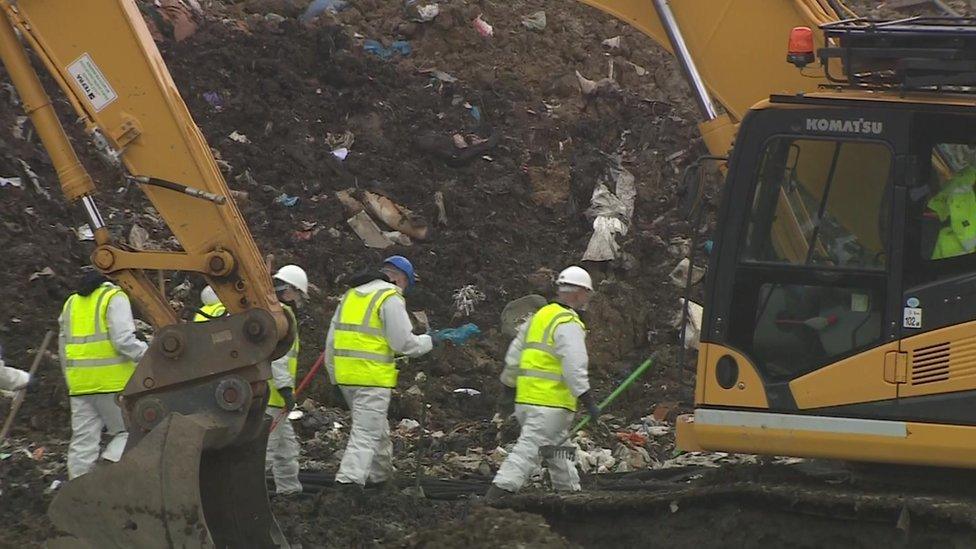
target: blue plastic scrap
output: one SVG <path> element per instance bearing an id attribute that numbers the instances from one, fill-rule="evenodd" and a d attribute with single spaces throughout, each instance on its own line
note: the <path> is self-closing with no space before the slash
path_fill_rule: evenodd
<path id="1" fill-rule="evenodd" d="M 282 205 L 286 207 L 292 207 L 296 205 L 299 201 L 299 197 L 295 196 L 290 196 L 284 193 L 276 197 L 274 201 L 278 204 Z"/>
<path id="2" fill-rule="evenodd" d="M 464 325 L 456 328 L 450 328 L 433 331 L 430 335 L 438 335 L 441 339 L 450 341 L 456 345 L 462 345 L 470 339 L 481 334 L 480 328 L 476 325 L 472 323 L 468 323 Z"/>
<path id="3" fill-rule="evenodd" d="M 337 13 L 346 8 L 349 3 L 345 0 L 314 0 L 306 9 L 299 19 L 303 22 L 308 22 L 313 20 L 324 12 Z"/>
<path id="4" fill-rule="evenodd" d="M 372 54 L 384 60 L 390 60 L 395 54 L 399 54 L 403 56 L 409 56 L 412 52 L 412 47 L 409 42 L 401 40 L 394 41 L 389 48 L 383 46 L 379 41 L 372 39 L 367 39 L 363 45 L 364 51 Z"/>

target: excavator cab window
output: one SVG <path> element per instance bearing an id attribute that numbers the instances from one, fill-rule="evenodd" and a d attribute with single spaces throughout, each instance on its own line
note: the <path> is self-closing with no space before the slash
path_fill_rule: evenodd
<path id="1" fill-rule="evenodd" d="M 887 258 L 885 241 L 890 212 L 890 185 L 893 154 L 887 144 L 881 142 L 784 136 L 768 140 L 758 166 L 745 234 L 740 248 L 729 333 L 733 344 L 747 352 L 770 379 L 788 380 L 875 344 L 881 338 Z"/>

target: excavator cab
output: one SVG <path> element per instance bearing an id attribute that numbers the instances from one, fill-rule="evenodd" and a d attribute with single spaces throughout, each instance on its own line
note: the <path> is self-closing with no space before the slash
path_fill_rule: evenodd
<path id="1" fill-rule="evenodd" d="M 838 89 L 795 95 L 775 95 L 755 107 L 742 121 L 729 167 L 710 266 L 696 388 L 696 413 L 679 424 L 680 447 L 891 463 L 976 467 L 976 249 L 976 133 L 976 102 L 969 86 L 976 84 L 976 29 L 970 22 L 913 20 L 893 24 L 863 21 L 843 22 L 824 26 L 831 45 L 820 52 L 825 67 L 833 56 L 842 59 L 848 78 Z"/>

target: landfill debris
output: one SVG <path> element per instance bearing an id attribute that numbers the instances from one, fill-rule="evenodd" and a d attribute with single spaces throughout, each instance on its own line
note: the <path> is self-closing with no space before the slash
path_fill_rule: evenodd
<path id="1" fill-rule="evenodd" d="M 441 82 L 446 83 L 454 83 L 458 81 L 458 79 L 452 75 L 446 72 L 438 70 L 432 70 L 430 73 L 432 77 Z"/>
<path id="2" fill-rule="evenodd" d="M 369 191 L 362 191 L 362 204 L 371 215 L 391 228 L 417 240 L 425 240 L 428 235 L 428 226 L 426 220 L 415 214 L 410 210 L 386 197 Z"/>
<path id="3" fill-rule="evenodd" d="M 0 177 L 0 187 L 4 187 L 8 186 L 16 188 L 23 188 L 23 183 L 22 178 L 18 177 Z"/>
<path id="4" fill-rule="evenodd" d="M 606 448 L 597 448 L 590 450 L 585 450 L 578 448 L 576 454 L 576 462 L 583 473 L 589 473 L 593 472 L 600 473 L 605 473 L 612 472 L 617 461 L 610 449 Z"/>
<path id="5" fill-rule="evenodd" d="M 478 15 L 473 21 L 472 24 L 476 31 L 483 37 L 487 38 L 493 36 L 493 27 L 489 23 L 483 20 L 482 15 Z"/>
<path id="6" fill-rule="evenodd" d="M 195 17 L 202 14 L 199 4 L 194 0 L 182 1 L 184 0 L 155 0 L 152 4 L 160 17 L 145 17 L 146 21 L 153 39 L 157 41 L 163 41 L 170 36 L 176 41 L 180 42 L 195 34 L 198 27 Z M 165 28 L 165 34 L 159 26 L 161 22 Z"/>
<path id="7" fill-rule="evenodd" d="M 397 424 L 397 431 L 401 434 L 411 433 L 420 427 L 420 423 L 418 421 L 408 418 L 404 418 Z"/>
<path id="8" fill-rule="evenodd" d="M 56 274 L 51 267 L 46 267 L 39 271 L 35 272 L 30 275 L 29 280 L 32 282 L 42 277 L 52 277 Z"/>
<path id="9" fill-rule="evenodd" d="M 137 224 L 134 224 L 130 230 L 128 241 L 129 245 L 135 249 L 140 251 L 149 249 L 150 237 L 148 231 Z"/>
<path id="10" fill-rule="evenodd" d="M 406 57 L 412 53 L 412 47 L 409 42 L 402 40 L 397 40 L 391 43 L 389 48 L 383 46 L 379 41 L 373 39 L 369 39 L 364 42 L 363 47 L 365 52 L 372 54 L 383 60 L 389 60 L 396 54 Z"/>
<path id="11" fill-rule="evenodd" d="M 690 266 L 690 259 L 686 257 L 680 261 L 670 273 L 669 278 L 674 285 L 684 288 L 688 282 L 688 270 Z M 704 268 L 696 265 L 692 268 L 691 279 L 691 284 L 696 285 L 703 279 L 706 272 Z"/>
<path id="12" fill-rule="evenodd" d="M 397 244 L 403 246 L 412 246 L 413 243 L 409 236 L 405 235 L 398 231 L 384 231 L 383 234 L 392 241 Z"/>
<path id="13" fill-rule="evenodd" d="M 439 330 L 429 333 L 433 336 L 436 335 L 443 340 L 450 341 L 457 346 L 464 345 L 470 339 L 479 335 L 481 331 L 479 327 L 473 323 L 469 323 L 457 328 L 451 328 Z"/>
<path id="14" fill-rule="evenodd" d="M 641 77 L 645 76 L 650 73 L 647 69 L 630 61 L 623 62 L 632 68 L 633 68 L 636 74 Z"/>
<path id="15" fill-rule="evenodd" d="M 247 136 L 235 130 L 228 137 L 232 140 L 239 143 L 247 144 L 251 142 Z"/>
<path id="16" fill-rule="evenodd" d="M 64 481 L 58 480 L 54 480 L 44 491 L 45 495 L 48 495 L 56 491 L 60 488 Z"/>
<path id="17" fill-rule="evenodd" d="M 703 312 L 703 308 L 700 304 L 690 301 L 687 308 L 687 324 L 683 336 L 683 343 L 686 349 L 698 349 L 700 340 Z M 684 298 L 679 298 L 679 308 L 672 322 L 672 326 L 680 329 L 683 316 L 682 309 L 685 302 Z"/>
<path id="18" fill-rule="evenodd" d="M 614 95 L 619 93 L 621 89 L 619 85 L 613 77 L 613 63 L 611 59 L 610 68 L 610 73 L 608 77 L 596 81 L 588 79 L 581 74 L 578 70 L 575 72 L 581 93 L 586 98 Z"/>
<path id="19" fill-rule="evenodd" d="M 279 194 L 274 200 L 275 203 L 286 207 L 292 207 L 296 205 L 299 201 L 299 197 L 287 195 L 286 193 Z"/>
<path id="20" fill-rule="evenodd" d="M 428 4 L 426 5 L 421 5 L 417 7 L 417 17 L 413 19 L 418 22 L 428 22 L 434 20 L 440 13 L 440 8 L 438 4 Z"/>
<path id="21" fill-rule="evenodd" d="M 679 509 L 679 505 L 677 501 L 672 501 L 669 506 L 670 511 L 672 514 L 677 512 Z"/>
<path id="22" fill-rule="evenodd" d="M 612 472 L 622 473 L 642 470 L 647 468 L 654 462 L 645 448 L 641 446 L 632 446 L 625 444 L 617 444 L 612 453 L 615 462 L 615 466 Z"/>
<path id="23" fill-rule="evenodd" d="M 606 39 L 601 42 L 602 45 L 610 49 L 619 49 L 622 44 L 622 36 L 616 36 L 611 38 Z"/>
<path id="24" fill-rule="evenodd" d="M 459 134 L 455 134 L 451 137 L 453 138 L 455 147 L 460 149 L 464 149 L 468 147 L 467 141 L 463 135 Z"/>
<path id="25" fill-rule="evenodd" d="M 521 22 L 524 27 L 530 30 L 542 31 L 547 27 L 546 11 L 541 10 L 523 17 Z"/>
<path id="26" fill-rule="evenodd" d="M 459 167 L 467 165 L 476 159 L 484 157 L 485 153 L 491 150 L 497 145 L 500 138 L 500 134 L 496 132 L 486 138 L 476 137 L 464 140 L 464 146 L 460 146 L 454 134 L 448 135 L 436 133 L 421 134 L 414 139 L 413 145 L 421 151 L 442 161 L 450 167 Z"/>
<path id="27" fill-rule="evenodd" d="M 304 23 L 310 22 L 324 13 L 337 13 L 349 6 L 347 0 L 315 0 L 308 5 L 306 9 L 298 19 Z"/>
<path id="28" fill-rule="evenodd" d="M 21 159 L 17 159 L 18 162 L 26 175 L 31 182 L 34 189 L 38 194 L 49 200 L 51 199 L 50 193 L 41 185 L 40 178 L 37 173 L 33 171 L 29 164 L 25 161 Z"/>
<path id="29" fill-rule="evenodd" d="M 438 223 L 445 226 L 448 224 L 448 220 L 446 212 L 446 209 L 443 192 L 437 191 L 434 195 L 434 201 L 437 208 L 438 214 Z"/>
<path id="30" fill-rule="evenodd" d="M 346 221 L 367 247 L 371 248 L 384 249 L 394 245 L 394 242 L 387 237 L 383 233 L 369 215 L 363 209 Z"/>
<path id="31" fill-rule="evenodd" d="M 430 324 L 428 316 L 425 311 L 412 311 L 411 315 L 416 322 L 415 327 L 416 327 L 425 332 L 429 330 Z"/>
<path id="32" fill-rule="evenodd" d="M 79 241 L 94 241 L 94 234 L 88 223 L 80 225 L 74 231 Z"/>
<path id="33" fill-rule="evenodd" d="M 14 137 L 19 140 L 30 141 L 32 137 L 33 130 L 27 124 L 30 118 L 26 116 L 16 116 L 15 123 L 11 128 L 11 132 Z"/>
<path id="34" fill-rule="evenodd" d="M 355 134 L 351 131 L 348 130 L 340 134 L 327 133 L 325 141 L 328 146 L 334 150 L 342 148 L 351 149 L 351 148 L 355 141 Z"/>
<path id="35" fill-rule="evenodd" d="M 346 159 L 349 153 L 349 149 L 345 147 L 340 147 L 332 151 L 333 156 L 342 161 Z"/>
<path id="36" fill-rule="evenodd" d="M 667 243 L 669 254 L 676 257 L 687 257 L 691 251 L 691 243 L 690 239 L 681 237 L 674 237 Z"/>
<path id="37" fill-rule="evenodd" d="M 626 235 L 632 218 L 637 193 L 634 176 L 622 166 L 620 157 L 611 157 L 611 162 L 592 194 L 590 207 L 586 210 L 585 215 L 592 220 L 594 231 L 582 259 L 586 261 L 602 262 L 615 259 L 619 252 L 619 246 L 615 239 L 617 235 Z M 614 191 L 610 191 L 609 185 L 613 185 Z"/>
<path id="38" fill-rule="evenodd" d="M 469 106 L 469 111 L 471 115 L 476 121 L 480 122 L 481 120 L 481 111 L 479 107 L 477 106 Z"/>
<path id="39" fill-rule="evenodd" d="M 221 96 L 219 92 L 213 91 L 203 92 L 203 97 L 206 102 L 213 108 L 218 112 L 222 110 L 223 106 L 223 101 Z"/>
<path id="40" fill-rule="evenodd" d="M 678 403 L 674 401 L 657 404 L 653 410 L 651 417 L 656 421 L 660 423 L 666 422 L 672 411 L 677 407 Z"/>
<path id="41" fill-rule="evenodd" d="M 36 461 L 42 460 L 46 452 L 46 447 L 41 446 L 34 449 L 31 453 L 31 458 Z"/>
<path id="42" fill-rule="evenodd" d="M 473 285 L 466 285 L 453 292 L 452 296 L 454 301 L 455 317 L 460 316 L 469 316 L 474 310 L 476 304 L 486 300 L 486 295 Z"/>
<path id="43" fill-rule="evenodd" d="M 481 391 L 471 388 L 458 388 L 454 390 L 453 389 L 453 393 L 458 394 L 464 394 L 470 396 L 476 396 L 481 395 Z"/>

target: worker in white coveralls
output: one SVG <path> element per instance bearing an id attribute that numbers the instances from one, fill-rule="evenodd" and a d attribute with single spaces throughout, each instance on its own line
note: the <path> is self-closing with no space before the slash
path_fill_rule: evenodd
<path id="1" fill-rule="evenodd" d="M 583 403 L 594 421 L 598 420 L 600 410 L 590 390 L 588 375 L 588 356 L 585 341 L 585 327 L 578 314 L 589 302 L 593 289 L 591 276 L 582 267 L 572 266 L 562 271 L 557 277 L 558 295 L 555 301 L 541 308 L 527 321 L 521 325 L 507 352 L 501 380 L 506 386 L 515 388 L 515 415 L 521 426 L 520 435 L 514 447 L 499 469 L 486 496 L 489 501 L 512 495 L 520 489 L 540 465 L 540 447 L 548 445 L 558 445 L 568 434 L 579 402 Z M 547 460 L 552 484 L 557 491 L 575 492 L 581 490 L 578 472 L 571 460 L 564 458 Z"/>
<path id="2" fill-rule="evenodd" d="M 116 399 L 125 386 L 148 347 L 146 343 L 136 338 L 134 321 L 129 299 L 122 289 L 110 282 L 101 273 L 90 273 L 84 276 L 77 292 L 67 298 L 59 318 L 60 331 L 59 338 L 60 358 L 70 397 L 72 435 L 68 450 L 67 463 L 69 480 L 88 473 L 94 466 L 98 458 L 103 428 L 112 438 L 100 457 L 116 463 L 121 457 L 128 438 L 121 410 Z"/>
<path id="3" fill-rule="evenodd" d="M 290 420 L 287 414 L 295 407 L 294 390 L 296 384 L 298 361 L 300 345 L 296 319 L 294 311 L 302 307 L 308 296 L 308 278 L 306 272 L 298 265 L 285 265 L 278 270 L 273 277 L 277 296 L 296 328 L 295 340 L 286 354 L 272 362 L 272 378 L 269 383 L 270 395 L 266 412 L 272 419 L 284 414 L 273 431 L 269 434 L 266 457 L 266 464 L 272 469 L 277 495 L 289 495 L 301 493 L 303 488 L 299 481 L 299 461 L 300 447 Z"/>
<path id="4" fill-rule="evenodd" d="M 414 335 L 402 293 L 415 284 L 416 276 L 413 265 L 403 256 L 393 256 L 386 259 L 378 272 L 358 277 L 353 281 L 354 287 L 345 293 L 331 321 L 326 342 L 325 361 L 332 382 L 339 386 L 352 414 L 351 434 L 336 477 L 338 485 L 354 489 L 361 488 L 368 482 L 385 483 L 391 480 L 393 471 L 391 442 L 387 415 L 393 389 L 397 382 L 396 356 L 418 357 L 427 353 L 440 341 L 430 335 Z"/>
<path id="5" fill-rule="evenodd" d="M 31 380 L 31 377 L 28 372 L 12 367 L 6 366 L 3 356 L 2 347 L 0 347 L 0 390 L 11 391 L 18 391 L 27 387 Z"/>

